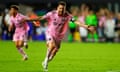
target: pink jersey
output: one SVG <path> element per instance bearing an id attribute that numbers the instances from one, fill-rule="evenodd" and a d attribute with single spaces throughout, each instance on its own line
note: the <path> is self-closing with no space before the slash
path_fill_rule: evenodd
<path id="1" fill-rule="evenodd" d="M 53 11 L 49 12 L 45 15 L 43 17 L 48 20 L 48 27 L 47 32 L 51 34 L 53 36 L 59 39 L 62 39 L 64 36 L 68 28 L 68 23 L 70 20 L 72 16 L 67 13 L 66 12 L 63 16 L 59 16 L 57 12 L 58 11 Z"/>
<path id="2" fill-rule="evenodd" d="M 16 17 L 11 16 L 10 20 L 12 25 L 14 25 L 16 29 L 15 32 L 16 33 L 21 32 L 25 32 L 29 30 L 29 27 L 27 23 L 26 22 L 24 23 L 20 22 L 24 19 L 27 18 L 27 17 L 19 13 L 17 13 Z"/>
<path id="3" fill-rule="evenodd" d="M 85 16 L 81 16 L 77 19 L 82 23 L 85 24 Z"/>
<path id="4" fill-rule="evenodd" d="M 99 25 L 100 27 L 104 26 L 105 20 L 106 22 L 106 17 L 105 16 L 101 16 L 99 19 Z"/>

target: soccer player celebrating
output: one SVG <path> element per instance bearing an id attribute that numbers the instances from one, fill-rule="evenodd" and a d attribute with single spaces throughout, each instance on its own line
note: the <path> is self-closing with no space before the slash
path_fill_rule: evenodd
<path id="1" fill-rule="evenodd" d="M 32 20 L 41 20 L 46 19 L 48 22 L 48 28 L 46 32 L 47 47 L 47 53 L 45 59 L 42 63 L 42 65 L 45 71 L 47 71 L 48 63 L 49 62 L 51 61 L 56 54 L 60 47 L 61 41 L 63 38 L 68 28 L 68 22 L 72 19 L 73 22 L 75 20 L 71 18 L 73 17 L 67 12 L 66 11 L 66 3 L 64 2 L 59 2 L 57 8 L 57 10 L 52 10 L 54 11 L 49 12 L 45 15 L 41 17 L 34 19 Z M 87 28 L 92 31 L 92 27 L 91 29 L 88 25 L 82 24 L 78 21 L 76 21 L 74 22 L 80 26 Z M 23 20 L 26 21 L 30 21 L 28 20 Z"/>
<path id="2" fill-rule="evenodd" d="M 18 12 L 19 8 L 17 7 L 19 6 L 13 5 L 10 7 L 10 12 L 11 16 L 10 20 L 11 22 L 9 29 L 10 32 L 14 26 L 15 28 L 15 32 L 13 38 L 13 42 L 14 40 L 17 49 L 23 57 L 23 60 L 27 60 L 28 58 L 27 54 L 25 52 L 22 47 L 25 45 L 27 48 L 27 42 L 23 42 L 27 40 L 27 38 L 26 34 L 29 29 L 29 28 L 26 22 L 23 22 L 23 19 L 27 18 L 26 17 Z"/>

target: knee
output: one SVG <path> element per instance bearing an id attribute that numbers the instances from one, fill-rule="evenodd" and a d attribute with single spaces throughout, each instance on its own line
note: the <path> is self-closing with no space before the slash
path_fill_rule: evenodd
<path id="1" fill-rule="evenodd" d="M 19 48 L 19 45 L 16 45 L 16 48 Z"/>
<path id="2" fill-rule="evenodd" d="M 20 45 L 16 45 L 16 49 L 17 47 L 18 49 L 22 47 Z"/>
<path id="3" fill-rule="evenodd" d="M 23 47 L 23 45 L 21 44 L 17 44 L 16 47 L 19 48 Z"/>
<path id="4" fill-rule="evenodd" d="M 50 42 L 48 45 L 49 48 L 54 48 L 55 47 L 55 43 L 54 42 Z"/>

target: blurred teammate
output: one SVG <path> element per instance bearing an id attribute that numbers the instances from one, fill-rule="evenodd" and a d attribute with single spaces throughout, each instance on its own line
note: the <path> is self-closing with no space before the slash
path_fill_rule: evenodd
<path id="1" fill-rule="evenodd" d="M 67 12 L 66 11 L 66 3 L 62 2 L 59 2 L 58 7 L 57 5 L 57 10 L 52 10 L 54 11 L 49 12 L 45 15 L 41 17 L 34 19 L 32 20 L 41 20 L 46 19 L 48 22 L 48 28 L 46 32 L 47 47 L 47 53 L 45 59 L 42 63 L 42 65 L 45 71 L 47 71 L 48 64 L 49 60 L 50 62 L 56 54 L 60 47 L 61 41 L 63 38 L 68 28 L 68 23 L 72 18 L 72 16 Z M 79 23 L 81 22 L 76 21 L 77 24 L 86 28 L 89 28 L 89 26 Z M 92 30 L 91 28 L 90 30 Z"/>
<path id="2" fill-rule="evenodd" d="M 27 32 L 29 29 L 29 28 L 26 22 L 23 22 L 23 19 L 27 18 L 23 15 L 19 13 L 18 12 L 18 8 L 19 10 L 18 6 L 14 5 L 13 4 L 10 8 L 10 12 L 11 16 L 10 18 L 11 24 L 10 23 L 9 31 L 11 31 L 14 26 L 15 28 L 15 32 L 13 37 L 13 41 L 15 42 L 16 47 L 20 53 L 23 57 L 23 60 L 27 60 L 28 58 L 27 54 L 25 52 L 22 47 L 25 45 L 27 48 L 27 41 L 26 43 L 27 39 Z"/>

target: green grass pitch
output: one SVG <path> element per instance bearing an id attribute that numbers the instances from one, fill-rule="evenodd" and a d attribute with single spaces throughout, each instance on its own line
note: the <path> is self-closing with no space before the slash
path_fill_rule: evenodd
<path id="1" fill-rule="evenodd" d="M 53 60 L 53 61 L 49 63 L 48 72 L 120 72 L 120 44 L 104 43 L 68 43 L 63 42 L 61 46 L 61 48 Z M 29 57 L 28 61 L 22 61 L 21 58 L 22 58 L 15 47 L 13 42 L 9 41 L 0 41 L 0 72 L 43 72 L 43 70 L 41 64 L 41 63 L 44 59 L 46 52 L 46 47 L 45 42 L 29 42 L 29 49 L 25 50 L 27 53 Z"/>

